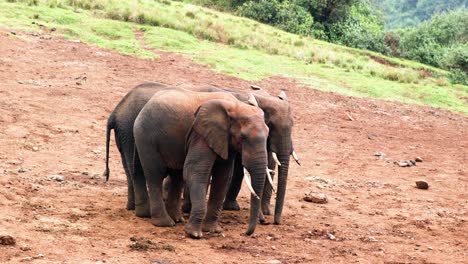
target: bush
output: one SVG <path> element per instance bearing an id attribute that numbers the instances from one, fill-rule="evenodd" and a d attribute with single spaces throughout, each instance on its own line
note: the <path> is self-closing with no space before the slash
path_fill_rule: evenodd
<path id="1" fill-rule="evenodd" d="M 277 0 L 268 1 L 266 0 L 262 0 L 258 2 L 251 1 L 247 2 L 240 7 L 238 11 L 240 15 L 254 19 L 260 22 L 270 24 L 289 32 L 304 35 L 310 35 L 313 23 L 313 19 L 306 9 L 290 1 L 284 1 L 280 2 Z"/>

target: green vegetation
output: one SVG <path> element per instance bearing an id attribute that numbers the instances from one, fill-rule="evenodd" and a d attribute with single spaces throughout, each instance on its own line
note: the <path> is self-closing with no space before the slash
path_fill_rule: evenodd
<path id="1" fill-rule="evenodd" d="M 216 71 L 249 80 L 258 80 L 276 75 L 292 77 L 313 88 L 356 96 L 369 97 L 435 106 L 468 113 L 465 101 L 468 96 L 467 86 L 453 85 L 448 82 L 449 72 L 410 61 L 387 57 L 377 53 L 344 47 L 285 32 L 270 26 L 198 6 L 178 2 L 166 1 L 134 0 L 123 2 L 107 0 L 68 0 L 8 1 L 0 0 L 0 25 L 22 30 L 39 30 L 55 28 L 57 33 L 72 39 L 79 39 L 87 43 L 116 50 L 122 53 L 149 59 L 155 55 L 144 49 L 142 43 L 149 47 L 183 54 L 197 62 L 209 65 Z M 138 31 L 143 37 L 139 40 L 135 35 Z"/>
<path id="2" fill-rule="evenodd" d="M 454 10 L 467 8 L 467 0 L 372 0 L 372 5 L 376 7 L 382 11 L 386 28 L 393 29 L 418 26 L 421 23 L 428 20 L 434 15 Z"/>
<path id="3" fill-rule="evenodd" d="M 192 0 L 207 5 L 214 5 L 255 20 L 275 26 L 286 31 L 323 40 L 350 47 L 375 51 L 383 54 L 410 59 L 451 71 L 451 82 L 468 85 L 467 71 L 460 68 L 460 64 L 468 64 L 462 51 L 467 45 L 468 13 L 465 0 L 399 0 L 395 1 L 385 0 L 317 0 L 313 1 L 305 0 L 225 0 L 221 1 L 199 0 Z M 429 19 L 433 14 L 437 14 L 429 21 L 417 27 L 406 30 L 392 31 L 385 31 L 383 15 L 389 15 L 393 17 L 412 15 L 415 22 L 410 24 L 418 24 L 422 21 Z M 374 5 L 387 12 L 382 14 L 373 9 Z M 442 14 L 438 13 L 459 8 L 460 10 Z"/>

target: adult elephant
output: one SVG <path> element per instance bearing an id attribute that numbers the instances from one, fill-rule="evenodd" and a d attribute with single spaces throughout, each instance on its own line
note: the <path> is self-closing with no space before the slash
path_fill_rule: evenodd
<path id="1" fill-rule="evenodd" d="M 106 168 L 104 174 L 108 181 L 110 172 L 109 167 L 109 151 L 111 131 L 114 130 L 116 144 L 121 156 L 122 163 L 127 178 L 128 188 L 127 204 L 126 208 L 129 210 L 135 210 L 135 214 L 140 217 L 150 217 L 149 212 L 145 205 L 139 205 L 135 206 L 135 195 L 140 196 L 137 200 L 142 201 L 147 200 L 147 194 L 146 187 L 143 183 L 134 185 L 133 172 L 134 148 L 134 139 L 133 130 L 134 122 L 141 110 L 156 92 L 172 88 L 168 85 L 156 82 L 146 82 L 135 87 L 129 92 L 125 96 L 116 106 L 110 115 L 107 122 L 106 141 Z M 220 91 L 216 88 L 207 87 L 200 90 L 209 92 Z"/>
<path id="2" fill-rule="evenodd" d="M 282 212 L 284 204 L 289 167 L 290 156 L 292 156 L 300 166 L 300 162 L 294 151 L 291 137 L 293 124 L 290 106 L 286 95 L 283 91 L 276 97 L 263 92 L 254 95 L 259 107 L 264 111 L 265 117 L 265 122 L 269 128 L 268 148 L 269 158 L 269 169 L 274 170 L 278 164 L 278 178 L 274 219 L 274 224 L 280 224 Z M 244 173 L 239 161 L 235 167 L 232 182 L 223 205 L 225 210 L 239 210 L 239 206 L 236 200 L 240 189 Z M 272 191 L 272 186 L 266 183 L 262 200 L 262 209 L 264 215 L 271 215 L 270 202 Z M 243 99 L 245 101 L 245 94 Z"/>
<path id="3" fill-rule="evenodd" d="M 265 125 L 263 111 L 257 107 L 242 103 L 229 93 L 210 93 L 196 92 L 180 89 L 171 89 L 157 92 L 143 108 L 135 121 L 133 130 L 137 152 L 135 159 L 135 184 L 139 184 L 141 178 L 145 178 L 148 190 L 151 221 L 155 226 L 173 226 L 176 220 L 181 220 L 180 201 L 182 186 L 182 175 L 190 191 L 192 206 L 189 220 L 185 227 L 186 233 L 195 238 L 202 237 L 202 231 L 221 232 L 218 220 L 230 178 L 233 163 L 236 153 L 240 153 L 243 165 L 252 177 L 253 194 L 251 200 L 249 225 L 246 233 L 250 235 L 254 232 L 260 209 L 260 199 L 263 192 L 267 170 L 267 153 L 266 145 L 269 128 Z M 169 173 L 172 184 L 165 204 L 162 198 L 162 181 Z M 205 200 L 207 187 L 210 178 L 212 174 L 212 183 L 207 210 Z M 141 162 L 142 170 L 137 169 Z M 137 206 L 141 202 L 136 200 Z"/>
<path id="4" fill-rule="evenodd" d="M 133 154 L 134 145 L 133 128 L 135 119 L 143 107 L 156 92 L 169 88 L 169 86 L 159 83 L 144 83 L 133 88 L 116 107 L 108 119 L 107 132 L 106 159 L 106 178 L 110 177 L 108 164 L 109 156 L 109 142 L 111 129 L 115 129 L 115 139 L 121 156 L 128 182 L 128 199 L 127 206 L 129 210 L 135 209 L 135 214 L 140 217 L 149 217 L 146 203 L 135 206 L 134 194 L 140 196 L 139 201 L 146 201 L 147 193 L 144 182 L 134 187 L 132 174 Z M 279 225 L 284 203 L 289 166 L 289 155 L 294 153 L 292 145 L 291 133 L 293 124 L 290 107 L 284 91 L 277 96 L 272 96 L 263 91 L 259 91 L 254 95 L 265 116 L 265 122 L 270 129 L 268 144 L 269 158 L 269 168 L 274 169 L 276 163 L 280 164 L 278 182 L 274 222 Z M 239 192 L 244 174 L 241 160 L 236 160 L 233 179 L 224 204 L 224 210 L 240 210 L 236 199 Z M 271 185 L 266 184 L 262 200 L 262 212 L 267 215 L 271 215 L 270 202 L 272 191 Z M 224 90 L 212 87 L 196 88 L 196 91 L 213 92 L 219 92 Z M 228 91 L 244 102 L 248 102 L 247 94 Z M 186 211 L 190 212 L 190 205 L 185 203 Z M 294 155 L 295 159 L 299 163 L 298 158 Z M 278 162 L 274 162 L 273 155 Z"/>

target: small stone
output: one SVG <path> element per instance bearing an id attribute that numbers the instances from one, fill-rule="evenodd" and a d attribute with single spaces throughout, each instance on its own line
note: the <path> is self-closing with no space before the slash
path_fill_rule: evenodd
<path id="1" fill-rule="evenodd" d="M 331 240 L 336 240 L 336 238 L 333 234 L 329 233 L 327 233 L 327 238 Z"/>
<path id="2" fill-rule="evenodd" d="M 16 244 L 16 240 L 11 236 L 7 235 L 4 235 L 0 236 L 0 245 L 14 245 Z"/>
<path id="3" fill-rule="evenodd" d="M 423 162 L 423 159 L 420 157 L 416 157 L 415 160 L 417 162 Z"/>
<path id="4" fill-rule="evenodd" d="M 416 186 L 418 189 L 422 189 L 427 190 L 429 188 L 429 184 L 424 180 L 419 180 L 417 181 L 416 182 Z"/>
<path id="5" fill-rule="evenodd" d="M 386 155 L 386 154 L 382 152 L 376 152 L 375 151 L 374 156 L 381 157 L 387 156 Z"/>
<path id="6" fill-rule="evenodd" d="M 51 180 L 59 182 L 63 182 L 65 180 L 64 177 L 65 176 L 59 175 L 51 175 L 50 177 L 49 175 L 49 180 Z"/>
<path id="7" fill-rule="evenodd" d="M 260 87 L 256 85 L 251 85 L 251 88 L 254 90 L 261 90 L 261 87 Z"/>
<path id="8" fill-rule="evenodd" d="M 271 260 L 266 263 L 270 264 L 279 264 L 283 263 L 279 260 L 273 259 L 275 260 Z"/>
<path id="9" fill-rule="evenodd" d="M 39 148 L 35 146 L 36 147 L 32 147 L 32 151 L 36 152 L 39 151 Z"/>
<path id="10" fill-rule="evenodd" d="M 100 154 L 102 152 L 99 150 L 93 150 L 92 152 L 96 154 Z"/>
<path id="11" fill-rule="evenodd" d="M 18 173 L 24 173 L 27 171 L 23 168 L 19 168 L 18 171 Z"/>
<path id="12" fill-rule="evenodd" d="M 271 246 L 272 249 L 275 250 L 277 249 L 276 246 Z"/>
<path id="13" fill-rule="evenodd" d="M 31 247 L 27 246 L 24 246 L 20 247 L 20 250 L 25 251 L 30 251 L 31 249 Z"/>
<path id="14" fill-rule="evenodd" d="M 328 200 L 325 194 L 321 193 L 312 193 L 312 192 L 310 193 L 305 195 L 303 199 L 304 201 L 321 204 L 324 204 L 328 202 Z"/>
<path id="15" fill-rule="evenodd" d="M 428 247 L 428 250 L 433 250 L 433 248 L 432 247 Z"/>
<path id="16" fill-rule="evenodd" d="M 395 165 L 396 164 L 401 167 L 410 167 L 416 164 L 414 163 L 416 162 L 409 160 L 403 160 L 399 161 L 395 161 Z"/>

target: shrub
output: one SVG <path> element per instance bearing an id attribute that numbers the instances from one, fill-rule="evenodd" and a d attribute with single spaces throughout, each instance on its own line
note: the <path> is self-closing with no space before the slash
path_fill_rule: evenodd
<path id="1" fill-rule="evenodd" d="M 260 22 L 270 24 L 289 32 L 304 35 L 310 35 L 313 23 L 313 19 L 309 12 L 305 8 L 290 1 L 283 1 L 273 0 L 269 1 L 265 0 L 256 1 L 250 1 L 243 4 L 238 11 L 240 15 L 254 19 Z"/>

